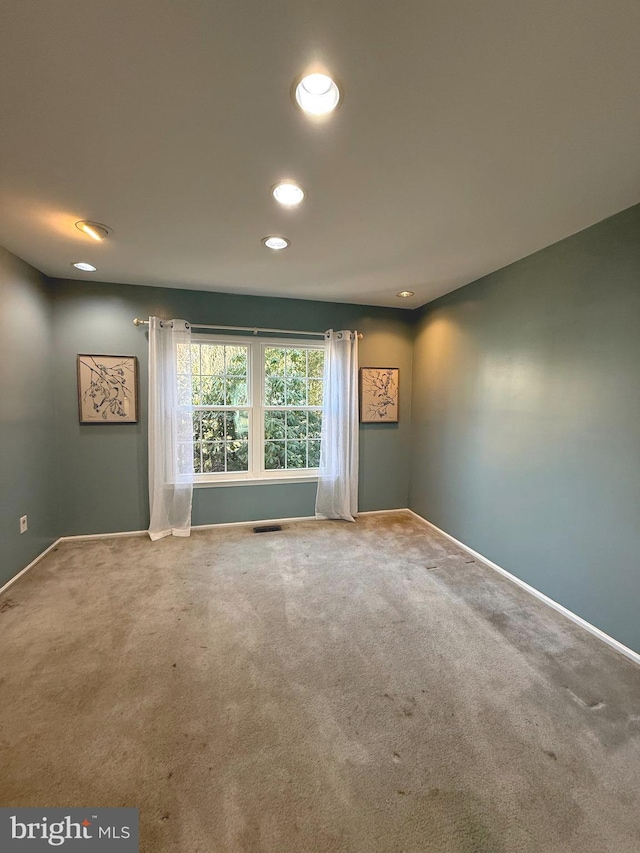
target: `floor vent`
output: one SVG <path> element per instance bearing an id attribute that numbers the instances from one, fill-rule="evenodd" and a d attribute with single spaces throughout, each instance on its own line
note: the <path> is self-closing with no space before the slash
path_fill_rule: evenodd
<path id="1" fill-rule="evenodd" d="M 277 532 L 282 530 L 281 525 L 263 525 L 261 526 L 257 526 L 253 527 L 253 533 L 260 533 Z"/>

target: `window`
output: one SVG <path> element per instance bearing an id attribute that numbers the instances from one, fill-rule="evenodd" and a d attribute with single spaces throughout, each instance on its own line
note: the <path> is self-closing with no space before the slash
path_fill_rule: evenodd
<path id="1" fill-rule="evenodd" d="M 262 363 L 264 370 L 264 467 L 268 470 L 280 470 L 313 469 L 319 467 L 322 411 L 322 378 L 324 353 L 322 349 L 265 345 L 263 349 Z"/>
<path id="2" fill-rule="evenodd" d="M 190 361 L 194 433 L 194 463 L 195 481 L 219 482 L 261 479 L 285 479 L 314 476 L 319 465 L 323 388 L 324 344 L 305 341 L 250 341 L 233 338 L 221 339 L 194 335 L 190 348 L 184 347 L 178 354 L 178 382 L 186 391 Z"/>

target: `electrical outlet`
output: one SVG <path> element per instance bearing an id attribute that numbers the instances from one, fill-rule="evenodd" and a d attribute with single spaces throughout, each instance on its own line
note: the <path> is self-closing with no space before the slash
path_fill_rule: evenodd
<path id="1" fill-rule="evenodd" d="M 28 531 L 28 524 L 27 515 L 25 515 L 20 518 L 20 533 L 22 534 Z"/>

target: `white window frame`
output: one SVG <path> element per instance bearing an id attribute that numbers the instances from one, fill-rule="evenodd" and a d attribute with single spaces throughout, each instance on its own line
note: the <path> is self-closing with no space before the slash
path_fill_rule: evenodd
<path id="1" fill-rule="evenodd" d="M 293 483 L 316 482 L 318 478 L 318 468 L 292 469 L 265 469 L 263 449 L 264 443 L 264 416 L 266 410 L 288 410 L 287 406 L 277 407 L 265 406 L 265 390 L 264 355 L 267 348 L 280 347 L 325 350 L 324 340 L 315 341 L 302 339 L 256 338 L 202 334 L 192 334 L 192 344 L 240 345 L 248 347 L 247 368 L 248 406 L 224 406 L 194 407 L 194 411 L 208 410 L 213 411 L 248 411 L 249 429 L 249 444 L 248 448 L 249 470 L 245 472 L 210 472 L 194 474 L 194 487 L 204 487 Z M 323 407 L 295 407 L 320 412 Z"/>

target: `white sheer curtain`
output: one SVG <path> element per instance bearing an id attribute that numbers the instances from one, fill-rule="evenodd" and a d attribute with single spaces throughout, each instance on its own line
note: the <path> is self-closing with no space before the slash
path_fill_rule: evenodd
<path id="1" fill-rule="evenodd" d="M 150 539 L 156 540 L 169 535 L 190 536 L 193 481 L 193 424 L 191 383 L 191 327 L 183 320 L 164 321 L 156 317 L 149 317 L 149 457 Z"/>
<path id="2" fill-rule="evenodd" d="M 326 343 L 324 369 L 324 396 L 319 477 L 316 502 L 316 518 L 354 520 L 357 513 L 358 478 L 358 339 L 357 332 L 329 330 L 326 334 Z"/>

